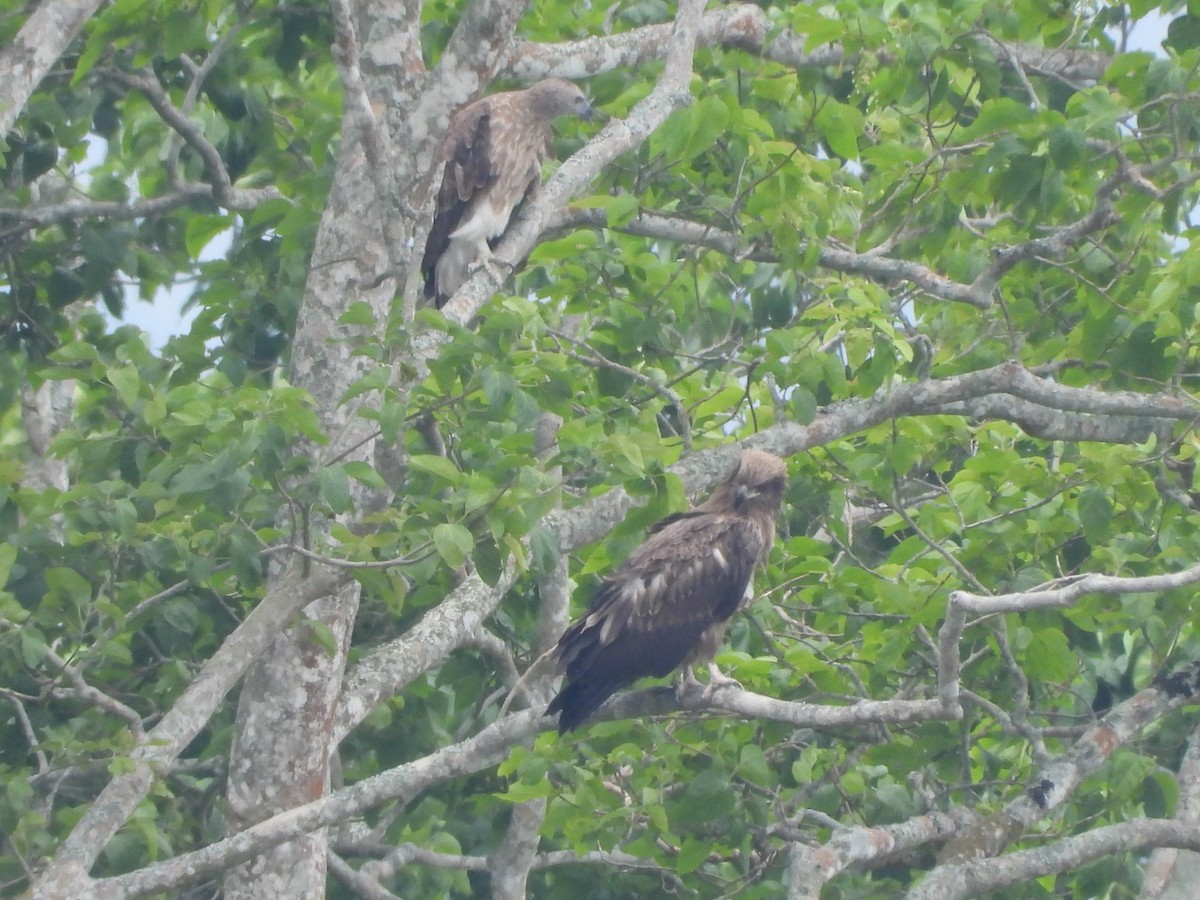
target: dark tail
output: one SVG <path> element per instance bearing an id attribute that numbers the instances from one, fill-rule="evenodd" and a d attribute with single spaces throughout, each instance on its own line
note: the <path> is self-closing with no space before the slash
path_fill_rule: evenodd
<path id="1" fill-rule="evenodd" d="M 622 684 L 609 681 L 583 678 L 585 679 L 568 682 L 551 702 L 546 711 L 548 715 L 559 714 L 558 730 L 561 735 L 579 726 L 611 696 Z"/>

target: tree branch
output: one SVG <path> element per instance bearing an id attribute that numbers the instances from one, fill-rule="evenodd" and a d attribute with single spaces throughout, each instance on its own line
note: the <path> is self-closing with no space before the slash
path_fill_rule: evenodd
<path id="1" fill-rule="evenodd" d="M 1164 677 L 1111 710 L 1100 722 L 1089 728 L 1063 756 L 1040 768 L 1028 790 L 970 830 L 955 837 L 944 849 L 942 859 L 947 864 L 936 869 L 912 896 L 936 898 L 960 877 L 961 862 L 998 855 L 1004 847 L 1068 798 L 1084 779 L 1099 769 L 1117 749 L 1127 743 L 1142 730 L 1174 709 L 1195 701 L 1200 688 L 1200 663 L 1193 663 L 1170 676 Z"/>
<path id="2" fill-rule="evenodd" d="M 857 275 L 882 283 L 908 280 L 930 296 L 949 301 L 965 303 L 979 309 L 989 309 L 993 302 L 988 292 L 952 280 L 918 263 L 870 253 L 861 253 L 826 247 L 818 251 L 817 264 L 832 271 Z M 747 245 L 740 237 L 729 231 L 694 221 L 642 211 L 630 221 L 613 230 L 628 234 L 683 243 L 713 250 L 739 260 L 748 259 L 759 262 L 780 263 L 780 258 L 773 250 L 756 245 Z M 563 229 L 586 226 L 597 228 L 608 228 L 605 210 L 566 208 L 552 218 L 551 227 Z"/>
<path id="3" fill-rule="evenodd" d="M 173 129 L 194 149 L 204 162 L 212 185 L 214 197 L 220 205 L 227 205 L 231 197 L 232 184 L 219 151 L 207 138 L 198 124 L 194 123 L 173 104 L 153 72 L 127 72 L 116 69 L 106 69 L 99 72 L 104 78 L 140 92 L 164 121 Z"/>
<path id="4" fill-rule="evenodd" d="M 47 660 L 64 674 L 73 686 L 69 689 L 59 689 L 54 692 L 56 696 L 74 698 L 95 706 L 101 710 L 120 719 L 126 723 L 135 742 L 142 743 L 145 739 L 141 716 L 132 708 L 87 683 L 79 669 L 70 663 L 49 646 L 44 651 Z M 0 618 L 0 625 L 14 629 L 18 628 L 12 623 Z"/>
<path id="5" fill-rule="evenodd" d="M 951 592 L 950 603 L 953 607 L 980 615 L 1028 611 L 1041 608 L 1069 606 L 1085 594 L 1119 594 L 1159 592 L 1188 586 L 1200 581 L 1200 563 L 1175 573 L 1138 577 L 1122 577 L 1094 573 L 1055 580 L 1043 586 L 1026 591 L 997 595 L 982 595 L 961 591 Z"/>
<path id="6" fill-rule="evenodd" d="M 303 574 L 294 569 L 290 578 L 281 580 L 214 654 L 160 722 L 131 753 L 130 770 L 114 778 L 86 810 L 32 889 L 34 896 L 48 900 L 75 900 L 88 880 L 87 873 L 102 849 L 138 806 L 160 774 L 198 734 L 250 664 L 257 660 L 296 613 L 315 599 L 330 594 L 339 582 L 336 576 L 320 571 Z"/>
<path id="7" fill-rule="evenodd" d="M 185 184 L 168 193 L 158 197 L 127 202 L 98 201 L 83 199 L 49 205 L 18 208 L 0 208 L 0 219 L 9 220 L 26 227 L 43 227 L 61 220 L 77 220 L 87 218 L 105 218 L 126 221 L 150 217 L 174 210 L 198 199 L 215 199 L 213 186 L 205 184 Z M 276 188 L 270 187 L 258 189 L 231 188 L 233 203 L 229 209 L 249 210 L 267 200 L 282 197 Z"/>
<path id="8" fill-rule="evenodd" d="M 328 857 L 329 869 L 331 873 L 359 896 L 368 900 L 400 900 L 397 896 L 383 887 L 379 881 L 362 870 L 356 869 L 335 853 L 329 852 Z"/>
<path id="9" fill-rule="evenodd" d="M 196 883 L 278 845 L 359 814 L 383 802 L 393 800 L 403 806 L 434 784 L 493 766 L 505 758 L 514 744 L 534 734 L 543 720 L 549 726 L 538 711 L 524 710 L 488 726 L 471 738 L 442 749 L 423 758 L 392 769 L 304 805 L 273 816 L 241 832 L 202 848 L 121 876 L 94 881 L 97 898 L 136 898 Z M 79 881 L 75 893 L 61 894 L 65 898 L 78 898 Z"/>
<path id="10" fill-rule="evenodd" d="M 101 0 L 43 0 L 26 20 L 13 40 L 0 54 L 0 139 L 8 135 L 36 87 L 79 34 L 83 27 L 101 5 Z"/>
<path id="11" fill-rule="evenodd" d="M 1196 400 L 1183 393 L 1142 394 L 1126 391 L 1105 391 L 1069 387 L 1037 376 L 1016 361 L 942 379 L 935 379 L 888 385 L 869 398 L 848 400 L 826 407 L 806 426 L 784 421 L 764 429 L 742 444 L 786 457 L 821 446 L 898 417 L 940 414 L 948 405 L 992 394 L 1017 397 L 1047 409 L 1152 421 L 1189 421 L 1200 415 Z M 635 501 L 619 486 L 588 502 L 561 513 L 551 512 L 541 523 L 557 532 L 561 552 L 566 553 L 599 540 L 620 521 Z M 689 495 L 710 488 L 728 472 L 740 447 L 730 445 L 697 452 L 669 468 L 682 479 Z"/>
<path id="12" fill-rule="evenodd" d="M 504 65 L 509 75 L 524 79 L 547 77 L 582 78 L 661 60 L 670 27 L 664 24 L 650 24 L 612 35 L 550 44 L 522 42 L 513 47 Z M 806 49 L 807 36 L 786 28 L 778 30 L 757 5 L 736 4 L 709 11 L 698 24 L 697 47 L 720 46 L 760 53 L 764 58 L 797 68 L 807 69 L 857 65 L 860 54 L 847 54 L 839 44 L 831 44 L 812 51 Z M 1013 43 L 1004 45 L 1006 51 L 998 61 L 1003 65 L 1019 65 L 1043 75 L 1073 82 L 1099 80 L 1113 58 L 1101 52 L 1056 48 L 1048 49 L 1032 45 Z M 880 66 L 895 62 L 891 53 L 882 51 L 872 55 Z"/>
<path id="13" fill-rule="evenodd" d="M 1111 415 L 1098 416 L 1087 413 L 1062 412 L 1023 399 L 996 394 L 948 404 L 930 413 L 956 415 L 974 419 L 991 419 L 1009 421 L 1017 425 L 1029 435 L 1045 441 L 1079 441 L 1124 444 L 1144 443 L 1155 431 L 1156 423 L 1150 419 Z"/>
<path id="14" fill-rule="evenodd" d="M 1173 847 L 1200 851 L 1200 827 L 1174 820 L 1142 819 L 1113 825 L 1103 826 L 1032 849 L 1018 851 L 993 859 L 974 860 L 954 865 L 941 866 L 906 895 L 911 900 L 948 900 L 978 897 L 985 893 L 1017 885 L 1047 875 L 1063 872 L 1103 857 L 1137 851 L 1150 847 Z"/>
<path id="15" fill-rule="evenodd" d="M 510 559 L 496 586 L 488 586 L 474 571 L 440 603 L 424 615 L 421 620 L 397 639 L 378 648 L 361 660 L 347 673 L 333 731 L 335 744 L 340 742 L 381 700 L 390 697 L 422 673 L 441 663 L 456 649 L 469 641 L 500 603 L 516 576 L 516 564 Z"/>

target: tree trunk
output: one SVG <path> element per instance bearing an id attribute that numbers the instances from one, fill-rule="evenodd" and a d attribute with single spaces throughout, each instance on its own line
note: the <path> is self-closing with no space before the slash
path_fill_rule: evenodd
<path id="1" fill-rule="evenodd" d="M 227 789 L 229 831 L 233 834 L 274 814 L 321 797 L 328 787 L 328 761 L 334 748 L 332 728 L 359 597 L 359 586 L 354 583 L 307 607 L 302 618 L 285 631 L 249 673 L 240 698 Z M 370 361 L 351 355 L 359 343 L 352 331 L 337 323 L 350 295 L 372 304 L 378 322 L 385 322 L 393 288 L 391 280 L 370 291 L 362 291 L 363 264 L 385 268 L 387 256 L 373 211 L 373 186 L 360 152 L 348 133 L 316 246 L 304 303 L 298 321 L 290 376 L 292 383 L 313 393 L 324 433 L 332 438 L 326 447 L 310 447 L 314 466 L 371 459 L 375 423 L 357 416 L 357 409 L 370 395 L 339 406 L 346 389 L 363 374 Z M 325 895 L 326 835 L 321 830 L 279 847 L 236 868 L 225 879 L 226 898 L 317 898 Z M 316 628 L 332 634 L 335 652 L 316 634 Z M 295 539 L 320 538 L 321 530 Z M 360 491 L 354 499 L 359 502 L 369 499 Z M 295 559 L 286 565 L 303 566 L 305 562 Z"/>

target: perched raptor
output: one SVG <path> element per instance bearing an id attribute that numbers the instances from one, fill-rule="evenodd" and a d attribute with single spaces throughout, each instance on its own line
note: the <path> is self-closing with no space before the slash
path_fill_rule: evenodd
<path id="1" fill-rule="evenodd" d="M 686 680 L 695 681 L 690 666 L 707 662 L 713 683 L 732 683 L 711 661 L 723 638 L 732 616 L 752 598 L 751 576 L 772 545 L 787 474 L 784 461 L 770 453 L 745 449 L 734 472 L 704 503 L 686 512 L 670 516 L 654 526 L 641 546 L 601 584 L 586 614 L 569 626 L 554 651 L 566 675 L 565 685 L 548 707 L 547 714 L 558 713 L 560 734 L 578 726 L 614 692 L 642 676 L 662 677 L 684 663 Z"/>
<path id="2" fill-rule="evenodd" d="M 486 262 L 491 253 L 490 244 L 504 233 L 516 206 L 540 187 L 542 163 L 552 154 L 551 125 L 556 118 L 570 113 L 590 120 L 593 108 L 577 85 L 561 79 L 546 79 L 525 90 L 498 93 L 475 100 L 454 114 L 439 153 L 444 169 L 433 222 L 421 264 L 425 294 L 440 308 L 469 277 L 472 266 Z"/>

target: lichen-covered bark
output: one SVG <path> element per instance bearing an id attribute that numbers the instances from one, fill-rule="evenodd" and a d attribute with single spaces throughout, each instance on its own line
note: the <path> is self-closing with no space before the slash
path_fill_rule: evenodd
<path id="1" fill-rule="evenodd" d="M 306 609 L 304 617 L 280 635 L 251 671 L 241 693 L 227 789 L 230 830 L 239 831 L 278 812 L 319 798 L 326 791 L 334 714 L 359 596 L 358 585 L 350 584 Z M 369 360 L 352 355 L 361 336 L 337 324 L 349 296 L 372 304 L 378 322 L 385 322 L 391 297 L 391 282 L 367 291 L 359 286 L 387 267 L 388 256 L 372 201 L 373 185 L 359 148 L 352 139 L 346 144 L 322 223 L 303 306 L 298 320 L 291 380 L 313 394 L 329 445 L 309 448 L 316 465 L 327 461 L 370 460 L 372 423 L 357 416 L 358 405 L 339 402 L 346 389 L 365 373 Z M 321 897 L 324 891 L 326 852 L 324 832 L 314 832 L 293 843 L 282 845 L 230 872 L 225 881 L 226 897 Z M 337 650 L 332 653 L 316 637 L 308 620 L 319 623 L 332 634 Z M 304 567 L 304 560 L 292 560 L 289 567 Z"/>
<path id="2" fill-rule="evenodd" d="M 425 79 L 415 38 L 420 5 L 386 9 L 376 3 L 367 8 L 368 37 L 363 48 L 342 46 L 343 81 L 353 90 L 366 91 L 366 102 L 347 106 L 341 158 L 321 224 L 293 344 L 291 382 L 312 393 L 327 446 L 310 448 L 316 462 L 374 461 L 376 425 L 358 414 L 362 404 L 377 400 L 371 393 L 342 404 L 347 389 L 364 375 L 372 360 L 353 354 L 360 342 L 338 322 L 351 302 L 368 302 L 381 329 L 397 292 L 412 294 L 413 280 L 408 274 L 415 240 L 413 211 L 424 205 L 435 133 L 441 128 L 428 105 L 444 94 L 470 93 L 484 87 L 499 63 L 524 4 L 479 0 L 467 8 L 445 53 L 436 79 Z M 311 802 L 328 791 L 328 760 L 340 736 L 335 724 L 349 641 L 360 599 L 356 585 L 346 585 L 339 593 L 312 605 L 304 615 L 332 635 L 337 649 L 332 654 L 303 619 L 285 631 L 251 672 L 241 695 L 227 790 L 230 832 L 240 831 L 279 812 Z M 226 897 L 323 897 L 327 849 L 323 830 L 276 847 L 230 872 L 225 879 Z M 339 9 L 342 44 L 353 39 L 352 16 Z M 354 497 L 360 510 L 383 500 L 360 490 Z M 317 545 L 324 540 L 324 528 L 318 523 L 306 538 Z M 389 111 L 376 123 L 368 109 Z M 385 142 L 388 134 L 402 135 L 404 142 Z M 442 101 L 443 117 L 451 105 Z"/>
<path id="3" fill-rule="evenodd" d="M 101 5 L 101 0 L 44 0 L 28 18 L 14 40 L 0 54 L 0 137 L 8 133 L 38 84 L 75 38 L 88 20 Z"/>

